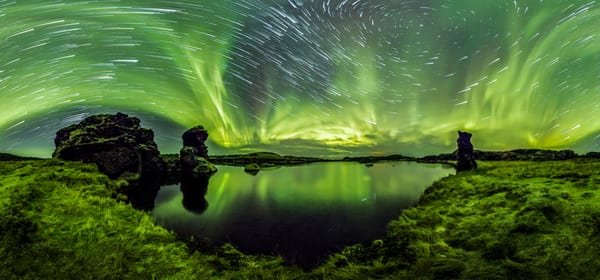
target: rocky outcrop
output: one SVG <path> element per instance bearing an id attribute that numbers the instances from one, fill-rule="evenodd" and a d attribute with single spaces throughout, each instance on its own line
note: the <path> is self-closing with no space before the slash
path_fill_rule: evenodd
<path id="1" fill-rule="evenodd" d="M 183 144 L 184 148 L 189 147 L 193 148 L 194 154 L 208 160 L 208 149 L 204 142 L 206 141 L 209 135 L 206 129 L 202 126 L 196 126 L 186 131 L 182 136 Z"/>
<path id="2" fill-rule="evenodd" d="M 244 169 L 245 172 L 253 175 L 257 175 L 258 174 L 260 170 L 260 166 L 259 165 L 255 163 L 252 163 L 245 166 Z"/>
<path id="3" fill-rule="evenodd" d="M 203 126 L 197 126 L 190 129 L 182 135 L 183 143 L 183 147 L 180 151 L 180 163 L 182 176 L 186 178 L 193 178 L 211 175 L 217 171 L 215 165 L 208 161 L 207 147 L 204 143 L 208 137 L 208 133 Z"/>
<path id="4" fill-rule="evenodd" d="M 63 160 L 80 161 L 87 163 L 96 163 L 100 171 L 112 179 L 124 179 L 137 185 L 141 179 L 155 179 L 161 176 L 164 170 L 164 164 L 160 158 L 157 146 L 153 139 L 154 135 L 151 129 L 140 127 L 140 119 L 120 113 L 115 115 L 106 114 L 90 116 L 79 123 L 62 129 L 56 133 L 55 144 L 56 148 L 52 156 Z"/>
<path id="5" fill-rule="evenodd" d="M 163 185 L 171 185 L 179 183 L 181 180 L 181 173 L 180 154 L 161 154 L 160 157 L 163 162 L 164 162 L 165 166 L 165 171 L 162 180 Z"/>
<path id="6" fill-rule="evenodd" d="M 465 171 L 477 168 L 477 164 L 474 158 L 473 150 L 473 146 L 470 140 L 471 140 L 472 134 L 467 132 L 458 131 L 458 135 L 457 144 L 458 148 L 457 153 L 457 164 L 456 168 L 457 172 Z"/>

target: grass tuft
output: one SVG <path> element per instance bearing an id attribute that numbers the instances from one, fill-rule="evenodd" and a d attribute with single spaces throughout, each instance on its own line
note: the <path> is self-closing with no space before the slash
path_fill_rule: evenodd
<path id="1" fill-rule="evenodd" d="M 425 193 L 417 206 L 406 210 L 396 219 L 390 222 L 386 234 L 379 239 L 346 247 L 313 271 L 303 271 L 287 265 L 278 257 L 245 255 L 229 244 L 215 249 L 193 242 L 183 243 L 171 232 L 155 224 L 149 215 L 115 199 L 117 190 L 125 186 L 122 181 L 114 181 L 99 173 L 94 165 L 50 160 L 0 162 L 0 264 L 0 279 L 316 279 L 593 279 L 600 274 L 600 161 L 595 159 L 553 162 L 479 162 L 479 169 L 447 177 L 433 184 Z"/>

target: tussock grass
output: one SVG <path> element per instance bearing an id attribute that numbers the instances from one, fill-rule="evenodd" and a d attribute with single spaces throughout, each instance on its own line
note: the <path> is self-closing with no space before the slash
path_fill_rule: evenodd
<path id="1" fill-rule="evenodd" d="M 277 275 L 285 280 L 298 272 L 294 268 L 282 267 L 280 258 L 265 258 L 243 255 L 230 246 L 217 249 L 218 254 L 189 253 L 185 244 L 177 240 L 174 234 L 154 224 L 150 216 L 112 198 L 116 189 L 126 182 L 108 180 L 106 176 L 99 174 L 95 165 L 49 160 L 40 161 L 0 162 L 0 275 L 0 279 L 206 279 L 214 278 L 231 279 L 260 279 L 266 275 Z"/>
<path id="2" fill-rule="evenodd" d="M 575 160 L 556 162 L 479 162 L 479 169 L 450 176 L 434 183 L 426 192 L 417 206 L 404 211 L 398 218 L 390 222 L 387 233 L 378 240 L 346 247 L 317 269 L 307 272 L 285 265 L 280 258 L 243 255 L 229 244 L 220 248 L 192 250 L 193 244 L 180 242 L 174 234 L 154 224 L 151 217 L 116 199 L 116 192 L 125 182 L 111 180 L 99 173 L 94 165 L 49 160 L 35 161 L 0 162 L 0 279 L 540 279 L 594 279 L 600 272 L 600 160 Z"/>
<path id="3" fill-rule="evenodd" d="M 572 160 L 556 162 L 480 162 L 480 169 L 450 176 L 434 183 L 426 192 L 417 207 L 403 211 L 400 218 L 391 222 L 387 234 L 382 241 L 383 245 L 363 244 L 351 251 L 346 250 L 332 257 L 327 265 L 319 269 L 324 275 L 335 277 L 339 271 L 361 273 L 371 278 L 442 279 L 595 279 L 600 273 L 600 205 L 600 162 L 592 160 Z M 392 267 L 386 274 L 376 273 L 377 267 Z"/>

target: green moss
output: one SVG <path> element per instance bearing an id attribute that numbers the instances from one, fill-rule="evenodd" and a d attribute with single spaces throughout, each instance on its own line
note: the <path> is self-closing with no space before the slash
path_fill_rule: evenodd
<path id="1" fill-rule="evenodd" d="M 296 269 L 282 267 L 280 258 L 266 258 L 243 255 L 232 248 L 217 249 L 215 254 L 205 254 L 198 252 L 190 255 L 184 243 L 178 241 L 174 234 L 154 224 L 151 217 L 111 198 L 121 182 L 111 180 L 99 173 L 94 165 L 83 165 L 79 163 L 45 160 L 46 161 L 0 162 L 0 264 L 0 279 L 46 279 L 50 277 L 56 279 L 150 279 L 154 278 L 193 279 L 223 278 L 254 279 L 270 274 L 288 278 L 299 273 Z"/>
<path id="2" fill-rule="evenodd" d="M 383 241 L 385 245 L 376 248 L 368 244 L 355 245 L 335 256 L 317 271 L 326 271 L 328 276 L 334 277 L 340 274 L 360 273 L 370 278 L 375 267 L 389 267 L 385 275 L 399 275 L 397 278 L 418 279 L 592 279 L 600 273 L 600 261 L 596 256 L 600 255 L 600 199 L 598 199 L 597 186 L 600 173 L 600 162 L 588 160 L 572 160 L 556 162 L 481 162 L 479 169 L 447 177 L 435 183 L 426 192 L 418 206 L 404 211 L 400 217 L 389 224 L 388 231 Z"/>
<path id="3" fill-rule="evenodd" d="M 217 172 L 217 170 L 216 166 L 207 160 L 202 157 L 195 157 L 195 158 L 198 163 L 193 169 L 193 173 L 196 174 L 212 174 L 216 172 Z"/>
<path id="4" fill-rule="evenodd" d="M 259 165 L 255 163 L 250 163 L 252 164 L 249 164 L 244 167 L 244 171 L 249 172 L 256 172 L 260 171 L 260 167 Z"/>
<path id="5" fill-rule="evenodd" d="M 170 232 L 154 224 L 148 215 L 112 198 L 122 182 L 113 181 L 98 173 L 94 165 L 48 160 L 36 161 L 0 162 L 0 264 L 0 279 L 42 279 L 46 278 L 111 279 L 400 279 L 591 279 L 600 274 L 600 198 L 598 191 L 600 180 L 600 161 L 578 160 L 555 162 L 479 162 L 479 169 L 444 178 L 428 189 L 417 206 L 406 210 L 396 219 L 390 222 L 387 233 L 379 239 L 347 247 L 332 256 L 321 266 L 312 271 L 304 272 L 284 264 L 280 258 L 244 255 L 229 245 L 218 248 L 191 250 Z"/>

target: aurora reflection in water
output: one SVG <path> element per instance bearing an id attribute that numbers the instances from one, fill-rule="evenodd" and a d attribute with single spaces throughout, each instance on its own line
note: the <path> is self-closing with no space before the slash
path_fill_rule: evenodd
<path id="1" fill-rule="evenodd" d="M 329 254 L 339 250 L 344 246 L 373 240 L 382 237 L 388 223 L 399 216 L 402 210 L 414 205 L 430 183 L 455 172 L 451 166 L 420 164 L 412 162 L 378 163 L 371 167 L 366 167 L 362 164 L 333 162 L 264 170 L 253 176 L 245 173 L 241 167 L 219 166 L 219 171 L 210 178 L 205 194 L 197 192 L 202 186 L 193 186 L 181 192 L 179 186 L 164 186 L 158 194 L 152 216 L 162 225 L 176 232 L 185 239 L 192 235 L 201 240 L 208 240 L 210 244 L 228 242 L 247 253 L 281 255 L 290 262 L 305 266 L 315 265 Z"/>

